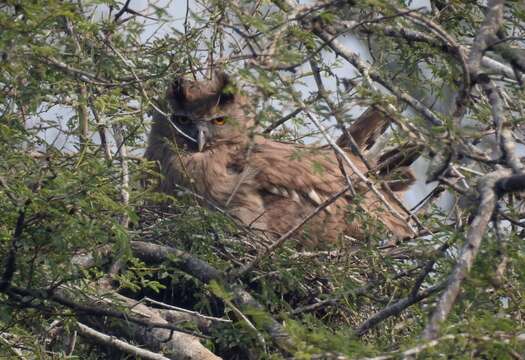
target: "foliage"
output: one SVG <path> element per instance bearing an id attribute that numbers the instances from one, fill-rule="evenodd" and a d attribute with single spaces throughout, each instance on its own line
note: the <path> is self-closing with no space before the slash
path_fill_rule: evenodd
<path id="1" fill-rule="evenodd" d="M 409 1 L 319 1 L 289 9 L 289 1 L 190 1 L 184 20 L 171 12 L 181 3 L 149 3 L 141 10 L 132 2 L 100 1 L 8 0 L 0 5 L 0 339 L 0 352 L 16 358 L 123 358 L 125 353 L 81 335 L 75 346 L 74 334 L 80 321 L 141 347 L 141 340 L 111 326 L 121 319 L 80 309 L 55 297 L 65 291 L 71 302 L 88 303 L 96 309 L 105 301 L 126 314 L 134 314 L 115 294 L 138 300 L 146 297 L 232 322 L 180 322 L 183 329 L 207 336 L 204 345 L 217 355 L 230 359 L 295 357 L 300 359 L 377 356 L 400 357 L 416 348 L 420 358 L 520 358 L 525 350 L 524 318 L 525 266 L 522 193 L 502 195 L 483 238 L 481 249 L 434 346 L 420 339 L 443 287 L 358 333 L 367 319 L 398 301 L 430 288 L 443 282 L 457 264 L 472 221 L 480 207 L 476 184 L 499 166 L 513 167 L 499 147 L 503 129 L 510 129 L 519 155 L 523 155 L 524 127 L 523 48 L 525 9 L 521 1 L 506 1 L 503 26 L 498 28 L 498 44 L 482 50 L 497 66 L 480 68 L 496 82 L 506 123 L 495 125 L 493 108 L 478 83 L 467 89 L 465 111 L 458 117 L 454 112 L 466 73 L 450 38 L 470 50 L 490 7 L 483 1 L 434 1 L 416 12 L 434 25 L 409 16 Z M 158 175 L 155 166 L 142 160 L 153 108 L 162 108 L 165 86 L 177 76 L 209 76 L 214 69 L 223 69 L 234 77 L 237 88 L 255 102 L 260 133 L 297 109 L 295 115 L 269 133 L 275 139 L 310 144 L 323 138 L 306 113 L 320 119 L 334 137 L 339 134 L 334 119 L 340 118 L 348 127 L 365 107 L 376 106 L 389 110 L 394 121 L 383 144 L 389 148 L 410 143 L 424 148 L 415 167 L 419 178 L 434 181 L 431 194 L 415 212 L 421 226 L 416 237 L 391 248 L 384 227 L 356 205 L 349 220 L 357 219 L 369 235 L 364 243 L 349 239 L 322 249 L 304 249 L 292 239 L 242 278 L 205 281 L 184 269 L 185 256 L 172 254 L 168 261 L 153 263 L 140 257 L 131 245 L 134 240 L 173 247 L 204 261 L 224 274 L 252 261 L 270 241 L 259 233 L 249 231 L 226 214 L 204 206 L 188 188 L 169 196 L 156 193 L 150 179 Z M 282 325 L 296 348 L 285 352 L 267 329 L 272 320 Z M 322 38 L 323 30 L 363 62 L 364 69 Z M 237 305 L 238 289 L 249 292 L 262 307 Z M 421 182 L 410 194 L 413 206 L 426 196 Z M 328 90 L 320 91 L 312 77 L 315 64 Z M 417 104 L 437 115 L 442 123 L 433 125 Z M 88 266 L 81 260 L 92 255 Z M 322 174 L 322 165 L 311 170 Z"/>

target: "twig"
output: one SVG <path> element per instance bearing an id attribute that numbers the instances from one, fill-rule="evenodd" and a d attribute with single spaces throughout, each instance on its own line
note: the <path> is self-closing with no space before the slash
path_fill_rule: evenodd
<path id="1" fill-rule="evenodd" d="M 209 316 L 204 315 L 198 312 L 189 310 L 182 308 L 163 303 L 155 300 L 148 297 L 144 297 L 145 301 L 156 305 L 161 306 L 167 309 L 175 310 L 181 312 L 189 314 L 193 316 L 208 320 L 219 322 L 223 322 L 230 323 L 233 321 L 229 319 L 220 318 Z"/>
<path id="2" fill-rule="evenodd" d="M 104 152 L 104 156 L 109 163 L 112 159 L 112 156 L 109 144 L 106 135 L 106 125 L 102 121 L 96 108 L 92 96 L 88 96 L 88 101 L 92 112 L 95 119 L 100 139 L 100 145 Z"/>
<path id="3" fill-rule="evenodd" d="M 445 340 L 452 340 L 456 339 L 459 335 L 446 335 L 442 337 L 416 346 L 410 349 L 401 352 L 397 352 L 385 355 L 369 358 L 362 358 L 359 360 L 386 360 L 394 358 L 411 359 L 412 357 L 429 348 L 435 347 Z"/>
<path id="4" fill-rule="evenodd" d="M 85 82 L 78 81 L 78 105 L 77 107 L 79 123 L 79 136 L 81 151 L 86 147 L 89 140 L 89 131 L 88 112 L 86 104 L 88 99 L 87 88 Z M 73 25 L 70 20 L 70 19 L 66 17 L 66 29 L 73 42 L 74 46 L 74 52 L 78 62 L 80 62 L 80 60 L 83 56 L 83 51 L 74 29 Z"/>
<path id="5" fill-rule="evenodd" d="M 470 51 L 468 61 L 468 67 L 473 81 L 476 81 L 480 71 L 481 61 L 485 52 L 494 42 L 498 41 L 497 34 L 503 23 L 503 11 L 505 0 L 489 0 L 487 6 L 488 11 L 487 12 L 483 24 L 479 29 L 473 41 L 473 44 Z"/>
<path id="6" fill-rule="evenodd" d="M 69 65 L 58 60 L 48 56 L 49 57 L 38 57 L 38 61 L 42 62 L 48 65 L 52 65 L 82 81 L 88 83 L 95 85 L 110 86 L 119 86 L 124 84 L 111 83 L 106 80 L 100 78 L 94 74 L 80 69 L 75 68 Z"/>
<path id="7" fill-rule="evenodd" d="M 320 69 L 318 65 L 315 60 L 311 59 L 310 64 L 313 74 L 318 90 L 319 95 L 324 101 L 327 105 L 330 110 L 331 115 L 334 116 L 339 127 L 349 142 L 351 151 L 358 156 L 361 161 L 365 164 L 369 171 L 372 167 L 371 165 L 360 150 L 359 147 L 351 134 L 348 130 L 344 123 L 344 121 L 340 114 L 335 103 L 331 100 L 324 86 L 320 72 Z"/>
<path id="8" fill-rule="evenodd" d="M 11 355 L 20 360 L 26 360 L 27 358 L 23 356 L 21 351 L 17 349 L 10 343 L 8 339 L 6 339 L 6 333 L 0 333 L 0 342 L 4 343 L 4 347 L 3 345 L 2 348 L 7 348 L 10 354 Z M 12 334 L 7 334 L 10 335 Z"/>
<path id="9" fill-rule="evenodd" d="M 127 12 L 128 8 L 130 4 L 131 0 L 126 0 L 126 1 L 122 8 L 115 14 L 114 18 L 114 22 L 117 22 L 122 15 L 126 12 Z"/>
<path id="10" fill-rule="evenodd" d="M 369 318 L 357 328 L 355 332 L 358 336 L 362 336 L 372 328 L 387 318 L 391 316 L 397 315 L 410 306 L 424 299 L 441 290 L 445 287 L 445 282 L 439 284 L 423 290 L 417 293 L 416 295 L 412 294 L 405 298 L 399 300 L 393 304 L 390 305 L 373 315 Z"/>
<path id="11" fill-rule="evenodd" d="M 456 42 L 454 38 L 450 35 L 438 24 L 418 13 L 413 12 L 407 14 L 407 16 L 424 25 L 433 32 L 447 44 L 449 49 L 458 59 L 462 68 L 462 74 L 463 80 L 456 99 L 456 108 L 452 116 L 454 124 L 459 124 L 466 110 L 466 108 L 469 102 L 469 97 L 471 89 L 471 76 L 467 62 L 466 53 L 462 47 Z"/>
<path id="12" fill-rule="evenodd" d="M 346 31 L 356 29 L 360 32 L 365 34 L 380 33 L 386 36 L 406 39 L 405 40 L 410 43 L 415 42 L 423 42 L 433 47 L 443 49 L 452 55 L 456 55 L 455 49 L 447 42 L 441 42 L 427 34 L 416 30 L 405 27 L 401 27 L 399 28 L 392 26 L 380 24 L 373 24 L 373 25 L 358 23 L 354 21 L 339 21 L 334 23 L 334 25 L 337 29 L 342 28 Z M 492 71 L 511 79 L 516 78 L 519 82 L 522 78 L 512 70 L 513 68 L 489 57 L 484 55 L 481 60 L 481 65 L 491 70 Z M 460 45 L 460 50 L 466 54 L 470 53 L 470 49 L 465 46 Z"/>
<path id="13" fill-rule="evenodd" d="M 299 114 L 299 113 L 303 111 L 303 108 L 299 107 L 295 109 L 295 110 L 284 116 L 267 127 L 263 132 L 264 134 L 268 134 L 272 132 L 272 131 L 286 122 Z"/>

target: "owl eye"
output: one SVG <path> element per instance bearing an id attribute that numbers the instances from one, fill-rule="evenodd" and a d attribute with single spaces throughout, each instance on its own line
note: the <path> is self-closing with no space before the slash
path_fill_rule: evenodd
<path id="1" fill-rule="evenodd" d="M 186 117 L 184 117 L 180 116 L 176 118 L 176 122 L 181 125 L 186 125 L 190 123 L 190 119 Z"/>
<path id="2" fill-rule="evenodd" d="M 226 118 L 224 117 L 217 117 L 219 118 L 214 118 L 212 121 L 213 124 L 216 125 L 222 126 L 223 125 L 226 123 Z"/>

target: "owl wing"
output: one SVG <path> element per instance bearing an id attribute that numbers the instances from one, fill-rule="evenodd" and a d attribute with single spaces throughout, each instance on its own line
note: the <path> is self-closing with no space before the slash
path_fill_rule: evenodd
<path id="1" fill-rule="evenodd" d="M 304 208 L 303 216 L 348 185 L 332 149 L 301 146 L 282 143 L 264 139 L 258 139 L 245 165 L 254 170 L 254 183 L 263 198 L 263 202 L 268 203 L 270 208 L 285 198 L 288 202 L 288 206 L 294 206 L 291 202 L 298 204 Z M 374 193 L 359 185 L 356 177 L 350 169 L 345 167 L 346 174 L 353 180 L 354 187 L 361 193 L 359 205 L 368 213 L 380 220 L 396 235 L 400 237 L 405 237 L 411 234 L 409 225 L 404 221 L 384 212 L 382 202 Z M 344 208 L 354 200 L 348 193 L 338 199 L 335 205 L 326 208 L 325 213 L 335 214 L 343 219 L 345 214 L 337 209 Z M 398 213 L 405 214 L 388 193 L 382 194 Z M 360 162 L 358 158 L 349 153 L 349 155 L 356 166 L 362 173 L 366 173 L 366 166 Z"/>
<path id="2" fill-rule="evenodd" d="M 249 166 L 257 169 L 255 178 L 261 189 L 273 194 L 291 198 L 295 200 L 306 199 L 316 205 L 320 204 L 329 197 L 343 189 L 346 185 L 337 161 L 332 151 L 313 147 L 306 147 L 272 141 L 265 139 L 260 139 L 255 146 L 249 160 Z"/>

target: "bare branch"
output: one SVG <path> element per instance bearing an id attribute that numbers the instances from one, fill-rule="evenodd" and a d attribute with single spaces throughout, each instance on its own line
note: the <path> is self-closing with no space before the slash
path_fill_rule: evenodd
<path id="1" fill-rule="evenodd" d="M 410 306 L 424 299 L 441 290 L 445 287 L 445 282 L 437 285 L 433 286 L 415 294 L 399 300 L 393 304 L 388 306 L 372 316 L 359 326 L 355 331 L 357 335 L 362 336 L 372 328 L 381 322 L 389 317 L 397 315 Z"/>
<path id="2" fill-rule="evenodd" d="M 475 81 L 480 72 L 480 67 L 481 61 L 485 52 L 492 44 L 498 40 L 496 34 L 501 27 L 503 22 L 503 18 L 504 0 L 489 0 L 487 6 L 488 11 L 485 18 L 485 19 L 476 36 L 473 42 L 470 53 L 469 52 L 468 65 L 469 71 L 473 80 Z"/>
<path id="3" fill-rule="evenodd" d="M 447 318 L 460 291 L 461 284 L 469 272 L 480 248 L 482 238 L 489 223 L 495 208 L 497 198 L 495 190 L 495 186 L 498 181 L 510 175 L 510 171 L 506 170 L 498 170 L 487 175 L 479 184 L 480 200 L 480 204 L 477 213 L 470 226 L 466 236 L 466 240 L 458 258 L 458 260 L 447 281 L 446 288 L 439 301 L 423 333 L 423 337 L 428 340 L 433 340 L 437 338 L 439 332 L 440 324 Z"/>
<path id="4" fill-rule="evenodd" d="M 79 322 L 77 324 L 77 328 L 80 335 L 95 341 L 97 343 L 112 347 L 131 355 L 140 357 L 144 359 L 153 360 L 169 360 L 171 359 L 160 354 L 152 352 L 148 350 L 139 348 L 124 341 L 118 339 L 113 336 L 107 335 Z"/>

